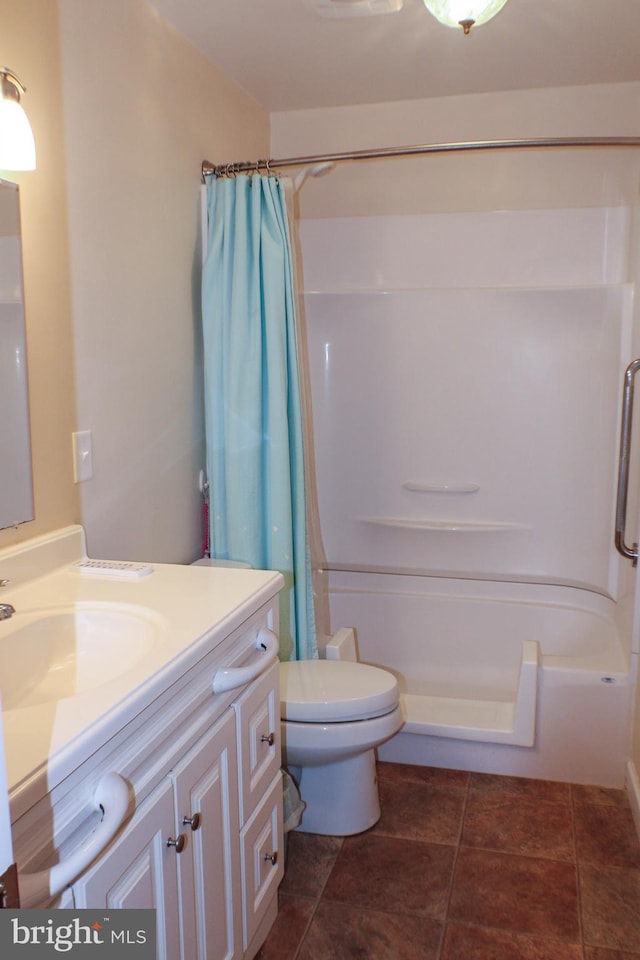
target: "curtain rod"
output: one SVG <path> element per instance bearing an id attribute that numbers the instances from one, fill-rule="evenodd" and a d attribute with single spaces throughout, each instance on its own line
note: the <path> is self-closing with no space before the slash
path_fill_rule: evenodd
<path id="1" fill-rule="evenodd" d="M 577 137 L 565 138 L 476 141 L 424 144 L 410 146 L 382 148 L 277 159 L 262 159 L 255 161 L 246 161 L 215 165 L 207 160 L 202 162 L 202 177 L 232 175 L 245 172 L 272 172 L 273 168 L 283 168 L 313 164 L 374 159 L 384 159 L 440 153 L 503 149 L 543 148 L 606 147 L 633 147 L 640 148 L 640 137 Z"/>

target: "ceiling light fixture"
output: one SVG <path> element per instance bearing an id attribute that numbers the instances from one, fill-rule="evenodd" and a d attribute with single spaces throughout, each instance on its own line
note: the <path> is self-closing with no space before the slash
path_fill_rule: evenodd
<path id="1" fill-rule="evenodd" d="M 0 67 L 0 169 L 12 171 L 35 169 L 36 163 L 34 138 L 29 121 L 20 103 L 20 94 L 26 92 L 25 87 L 14 73 L 6 67 Z"/>
<path id="2" fill-rule="evenodd" d="M 462 27 L 465 35 L 469 34 L 473 25 L 480 26 L 495 16 L 505 5 L 508 0 L 424 0 L 425 5 L 431 14 L 443 24 L 450 27 Z"/>

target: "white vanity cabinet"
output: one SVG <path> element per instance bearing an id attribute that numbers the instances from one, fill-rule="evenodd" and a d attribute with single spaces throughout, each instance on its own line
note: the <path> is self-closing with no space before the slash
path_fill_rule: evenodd
<path id="1" fill-rule="evenodd" d="M 104 856 L 73 885 L 76 907 L 155 907 L 157 911 L 158 957 L 215 960 L 234 960 L 243 956 L 241 937 L 241 892 L 235 716 L 230 708 L 176 766 L 136 811 L 130 823 Z"/>
<path id="2" fill-rule="evenodd" d="M 277 889 L 283 874 L 282 796 L 278 664 L 260 642 L 265 629 L 277 629 L 277 596 L 258 610 L 180 678 L 52 792 L 13 825 L 19 867 L 26 871 L 40 870 L 72 848 L 95 826 L 96 815 L 87 816 L 86 798 L 104 771 L 114 771 L 128 783 L 131 796 L 131 815 L 104 852 L 72 884 L 57 905 L 69 906 L 69 891 L 76 907 L 156 908 L 159 960 L 250 960 L 256 955 L 277 914 Z M 239 674 L 240 684 L 227 683 L 222 693 L 213 692 L 213 680 L 221 670 Z M 57 827 L 51 835 L 52 809 Z"/>

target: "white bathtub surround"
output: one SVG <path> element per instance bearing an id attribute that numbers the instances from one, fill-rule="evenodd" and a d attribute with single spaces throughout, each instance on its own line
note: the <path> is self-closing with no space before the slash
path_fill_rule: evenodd
<path id="1" fill-rule="evenodd" d="M 629 595 L 629 572 L 614 550 L 613 531 L 622 374 L 632 355 L 634 305 L 629 252 L 632 217 L 627 207 L 308 219 L 301 226 L 319 508 L 333 627 L 350 624 L 356 629 L 359 659 L 394 671 L 400 684 L 405 721 L 402 731 L 379 749 L 383 759 L 622 787 L 629 750 L 631 636 L 616 630 Z"/>
<path id="2" fill-rule="evenodd" d="M 348 569 L 568 583 L 615 595 L 617 564 L 612 561 L 611 528 L 615 479 L 622 355 L 628 350 L 631 321 L 630 285 L 555 289 L 432 289 L 318 293 L 305 297 L 311 360 L 319 508 L 328 569 Z"/>
<path id="3" fill-rule="evenodd" d="M 398 678 L 406 724 L 400 734 L 379 749 L 381 759 L 621 787 L 628 753 L 628 722 L 632 685 L 614 620 L 615 602 L 585 590 L 548 585 L 333 571 L 329 579 L 333 620 L 355 625 L 361 660 L 390 669 Z M 523 663 L 523 650 L 539 649 L 538 665 Z M 527 717 L 527 726 L 514 728 L 512 717 Z M 534 733 L 528 745 L 518 730 Z M 528 727 L 535 715 L 531 705 L 537 691 L 534 728 Z"/>

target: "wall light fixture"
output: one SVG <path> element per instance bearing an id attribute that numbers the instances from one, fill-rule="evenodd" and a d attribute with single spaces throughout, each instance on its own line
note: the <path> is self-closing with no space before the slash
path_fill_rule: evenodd
<path id="1" fill-rule="evenodd" d="M 25 112 L 20 103 L 20 95 L 26 92 L 25 87 L 14 73 L 6 67 L 0 67 L 0 170 L 33 170 L 36 166 L 35 145 L 32 130 Z"/>

